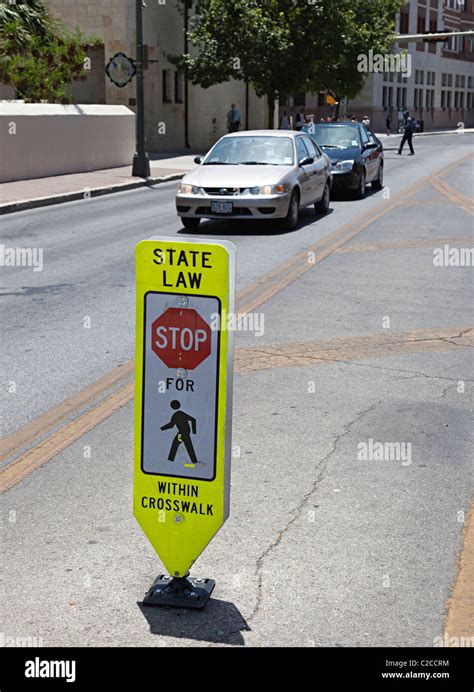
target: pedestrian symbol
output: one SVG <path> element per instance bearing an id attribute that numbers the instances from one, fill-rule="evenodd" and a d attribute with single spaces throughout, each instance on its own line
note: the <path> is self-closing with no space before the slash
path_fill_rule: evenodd
<path id="1" fill-rule="evenodd" d="M 180 411 L 181 403 L 177 400 L 173 400 L 170 405 L 176 412 L 171 418 L 170 422 L 164 425 L 159 428 L 163 431 L 176 427 L 178 431 L 172 442 L 168 458 L 169 462 L 174 462 L 179 447 L 183 442 L 192 463 L 184 466 L 189 467 L 194 467 L 198 462 L 190 436 L 191 432 L 190 427 L 191 423 L 192 434 L 196 435 L 196 419 L 183 411 Z"/>

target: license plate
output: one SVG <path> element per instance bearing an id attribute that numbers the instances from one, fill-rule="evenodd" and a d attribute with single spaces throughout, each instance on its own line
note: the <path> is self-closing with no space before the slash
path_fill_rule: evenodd
<path id="1" fill-rule="evenodd" d="M 211 213 L 216 214 L 233 214 L 233 202 L 223 202 L 211 201 Z"/>

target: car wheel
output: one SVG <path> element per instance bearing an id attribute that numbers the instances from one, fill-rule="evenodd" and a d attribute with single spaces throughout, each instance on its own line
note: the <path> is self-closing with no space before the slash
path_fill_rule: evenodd
<path id="1" fill-rule="evenodd" d="M 378 175 L 376 179 L 372 182 L 372 188 L 379 190 L 383 188 L 383 163 L 380 163 Z"/>
<path id="2" fill-rule="evenodd" d="M 330 187 L 329 182 L 326 182 L 322 198 L 319 202 L 315 203 L 315 209 L 316 213 L 321 214 L 327 214 L 329 210 L 330 206 Z"/>
<path id="3" fill-rule="evenodd" d="M 187 217 L 183 217 L 182 216 L 181 221 L 185 229 L 197 229 L 200 223 L 200 219 L 199 218 Z"/>
<path id="4" fill-rule="evenodd" d="M 289 204 L 288 212 L 286 216 L 283 220 L 283 226 L 288 229 L 294 229 L 297 227 L 299 216 L 299 194 L 297 190 L 294 190 L 292 193 Z"/>
<path id="5" fill-rule="evenodd" d="M 359 179 L 359 184 L 357 189 L 355 192 L 355 198 L 360 199 L 364 198 L 366 191 L 366 174 L 364 169 L 362 169 Z"/>

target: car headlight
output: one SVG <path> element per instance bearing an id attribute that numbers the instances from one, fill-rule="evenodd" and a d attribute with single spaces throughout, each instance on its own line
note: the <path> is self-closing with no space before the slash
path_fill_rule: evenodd
<path id="1" fill-rule="evenodd" d="M 286 193 L 287 189 L 286 185 L 282 184 L 278 184 L 276 185 L 267 185 L 260 187 L 256 187 L 250 188 L 250 193 L 254 195 L 266 195 L 281 194 Z"/>
<path id="2" fill-rule="evenodd" d="M 182 193 L 183 194 L 199 194 L 200 190 L 200 187 L 184 183 L 179 183 L 178 186 L 178 192 Z"/>
<path id="3" fill-rule="evenodd" d="M 343 161 L 339 161 L 333 164 L 333 170 L 337 170 L 339 171 L 343 170 L 347 171 L 352 170 L 352 169 L 354 165 L 354 160 L 347 160 Z"/>

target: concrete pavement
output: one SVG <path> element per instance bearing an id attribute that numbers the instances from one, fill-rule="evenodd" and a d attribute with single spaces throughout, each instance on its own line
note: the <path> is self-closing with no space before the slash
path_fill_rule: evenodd
<path id="1" fill-rule="evenodd" d="M 238 290 L 317 243 L 330 244 L 346 224 L 356 230 L 351 239 L 313 265 L 295 263 L 295 280 L 284 271 L 272 285 L 274 294 L 255 309 L 265 316 L 265 334 L 237 333 L 238 362 L 247 362 L 245 348 L 265 352 L 265 368 L 238 372 L 235 385 L 231 518 L 196 564 L 193 574 L 215 578 L 218 585 L 204 613 L 147 609 L 137 605 L 161 567 L 131 514 L 132 403 L 125 403 L 2 496 L 2 533 L 7 603 L 2 614 L 8 636 L 42 636 L 45 645 L 132 645 L 430 646 L 445 628 L 448 598 L 456 581 L 463 527 L 472 485 L 469 414 L 472 403 L 472 349 L 455 339 L 455 328 L 472 326 L 470 267 L 435 267 L 432 250 L 447 243 L 459 248 L 472 240 L 472 215 L 449 189 L 467 194 L 468 159 L 440 177 L 449 187 L 433 186 L 435 172 L 466 157 L 466 140 L 451 137 L 420 140 L 415 158 L 386 154 L 386 193 L 372 194 L 359 203 L 342 197 L 332 202 L 333 212 L 323 219 L 305 211 L 298 231 L 283 234 L 269 224 L 204 223 L 197 235 L 231 239 L 238 245 Z M 9 394 L 5 433 L 11 433 L 133 356 L 133 247 L 139 238 L 181 232 L 173 207 L 173 185 L 18 213 L 4 220 L 2 242 L 23 246 L 35 244 L 44 247 L 44 272 L 16 268 L 3 283 L 2 323 L 9 324 L 3 351 L 7 380 L 17 384 L 16 394 Z M 359 448 L 370 440 L 412 444 L 410 459 L 363 458 Z M 311 342 L 311 349 L 300 350 L 290 364 L 271 363 L 280 348 Z M 381 335 L 393 335 L 392 355 L 373 349 Z M 400 346 L 406 333 L 411 333 L 409 353 Z M 85 316 L 91 316 L 91 329 L 84 329 Z M 353 352 L 347 343 L 360 336 Z"/>

